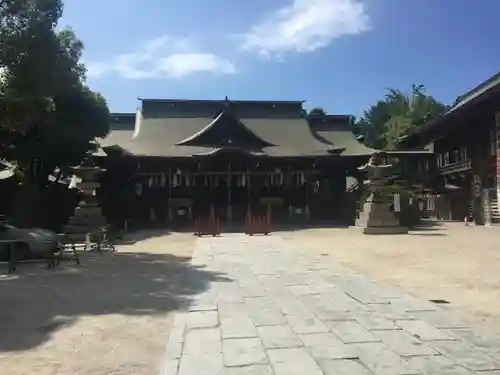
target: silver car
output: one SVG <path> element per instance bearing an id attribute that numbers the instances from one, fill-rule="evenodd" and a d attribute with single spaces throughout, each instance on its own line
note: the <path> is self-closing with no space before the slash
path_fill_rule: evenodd
<path id="1" fill-rule="evenodd" d="M 14 251 L 16 251 L 15 258 L 18 260 L 23 260 L 51 256 L 60 246 L 57 234 L 51 231 L 39 228 L 29 228 L 27 229 L 19 228 L 4 222 L 0 222 L 0 240 L 12 240 L 16 242 L 14 246 Z M 6 244 L 0 245 L 0 261 L 7 261 L 9 257 Z"/>

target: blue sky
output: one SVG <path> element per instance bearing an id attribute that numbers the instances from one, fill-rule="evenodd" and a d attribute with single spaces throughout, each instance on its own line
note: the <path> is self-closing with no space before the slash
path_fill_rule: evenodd
<path id="1" fill-rule="evenodd" d="M 234 0 L 66 0 L 63 25 L 70 25 L 85 44 L 84 62 L 88 65 L 88 85 L 106 96 L 111 110 L 115 112 L 133 112 L 138 105 L 137 98 L 222 99 L 226 96 L 236 100 L 307 100 L 306 107 L 323 106 L 329 113 L 361 115 L 364 109 L 382 97 L 389 86 L 408 91 L 413 83 L 425 85 L 429 93 L 448 103 L 500 70 L 500 57 L 498 20 L 500 0 Z"/>

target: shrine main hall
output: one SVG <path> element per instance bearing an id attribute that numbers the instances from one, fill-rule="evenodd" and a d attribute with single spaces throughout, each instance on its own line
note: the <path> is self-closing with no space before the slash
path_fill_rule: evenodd
<path id="1" fill-rule="evenodd" d="M 135 114 L 113 114 L 110 134 L 102 140 L 95 159 L 106 171 L 102 175 L 99 193 L 108 222 L 120 223 L 126 220 L 136 226 L 188 225 L 196 216 L 215 215 L 223 225 L 242 224 L 249 214 L 266 212 L 274 222 L 302 223 L 326 221 L 350 226 L 354 221 L 363 176 L 358 169 L 376 150 L 367 147 L 356 138 L 350 126 L 350 116 L 342 115 L 308 116 L 301 101 L 258 101 L 142 99 L 140 107 Z"/>

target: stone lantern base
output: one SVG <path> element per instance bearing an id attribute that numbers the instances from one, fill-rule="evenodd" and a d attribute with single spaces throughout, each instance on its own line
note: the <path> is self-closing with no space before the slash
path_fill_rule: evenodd
<path id="1" fill-rule="evenodd" d="M 365 234 L 374 235 L 381 234 L 408 234 L 408 228 L 400 225 L 399 220 L 396 216 L 394 211 L 390 207 L 390 203 L 385 199 L 379 198 L 375 200 L 372 193 L 368 198 L 363 207 L 363 211 L 357 221 L 356 225 L 364 227 L 363 232 Z"/>

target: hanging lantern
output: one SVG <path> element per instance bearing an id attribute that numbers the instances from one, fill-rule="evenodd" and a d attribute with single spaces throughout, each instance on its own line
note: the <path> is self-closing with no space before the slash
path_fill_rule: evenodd
<path id="1" fill-rule="evenodd" d="M 153 177 L 149 177 L 148 182 L 148 187 L 152 188 L 151 187 L 153 186 L 154 180 L 153 182 Z"/>
<path id="2" fill-rule="evenodd" d="M 172 186 L 175 187 L 177 187 L 179 183 L 178 178 L 179 180 L 179 176 L 177 174 L 173 176 Z"/>
<path id="3" fill-rule="evenodd" d="M 240 186 L 245 187 L 246 185 L 246 177 L 247 176 L 243 175 L 242 176 L 241 183 L 243 184 Z"/>

